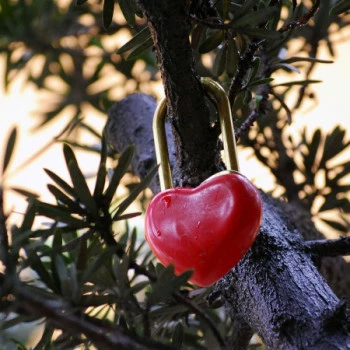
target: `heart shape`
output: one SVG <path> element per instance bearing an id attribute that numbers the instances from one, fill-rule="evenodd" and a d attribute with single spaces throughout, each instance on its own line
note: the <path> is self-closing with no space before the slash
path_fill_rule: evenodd
<path id="1" fill-rule="evenodd" d="M 260 195 L 255 186 L 245 177 L 238 173 L 226 173 L 211 177 L 196 188 L 174 188 L 158 193 L 149 204 L 146 214 L 146 239 L 154 253 L 163 265 L 173 264 L 177 275 L 192 268 L 193 274 L 190 281 L 200 286 L 207 286 L 213 284 L 239 262 L 253 243 L 259 230 L 262 216 L 262 203 Z"/>

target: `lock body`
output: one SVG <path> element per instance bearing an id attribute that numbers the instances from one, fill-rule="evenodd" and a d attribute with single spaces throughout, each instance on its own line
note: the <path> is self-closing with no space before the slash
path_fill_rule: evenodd
<path id="1" fill-rule="evenodd" d="M 253 243 L 258 233 L 262 216 L 262 203 L 259 192 L 251 182 L 238 172 L 238 165 L 233 127 L 230 106 L 226 93 L 218 83 L 208 79 L 202 79 L 202 83 L 206 91 L 214 97 L 218 109 L 224 147 L 224 153 L 228 171 L 214 175 L 195 188 L 172 188 L 172 181 L 164 123 L 166 112 L 166 99 L 162 100 L 155 113 L 153 128 L 157 160 L 160 165 L 159 172 L 160 186 L 162 191 L 153 198 L 146 211 L 145 237 L 152 250 L 162 264 L 166 266 L 173 264 L 175 268 L 175 273 L 179 274 L 187 270 L 193 270 L 193 274 L 189 281 L 201 286 L 208 286 L 214 283 L 236 265 L 245 254 Z"/>
<path id="2" fill-rule="evenodd" d="M 208 286 L 214 283 L 231 269 L 246 253 L 254 241 L 259 230 L 261 219 L 261 200 L 259 192 L 249 180 L 239 173 L 226 173 L 218 176 L 211 177 L 196 188 L 174 188 L 161 192 L 155 196 L 147 208 L 146 223 L 146 239 L 157 257 L 166 267 L 172 263 L 175 267 L 175 272 L 179 274 L 187 270 L 194 270 L 190 281 L 200 286 Z"/>

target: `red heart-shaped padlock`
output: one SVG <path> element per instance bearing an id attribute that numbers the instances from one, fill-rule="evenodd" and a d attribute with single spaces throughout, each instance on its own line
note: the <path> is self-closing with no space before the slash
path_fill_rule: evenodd
<path id="1" fill-rule="evenodd" d="M 256 237 L 260 226 L 262 215 L 262 204 L 259 192 L 249 180 L 239 173 L 227 173 L 214 176 L 195 188 L 174 188 L 161 192 L 155 196 L 147 208 L 146 219 L 146 238 L 151 248 L 161 263 L 167 266 L 172 263 L 175 267 L 175 272 L 179 274 L 193 268 L 193 274 L 190 281 L 201 286 L 207 286 L 214 283 L 236 265 L 249 249 Z"/>

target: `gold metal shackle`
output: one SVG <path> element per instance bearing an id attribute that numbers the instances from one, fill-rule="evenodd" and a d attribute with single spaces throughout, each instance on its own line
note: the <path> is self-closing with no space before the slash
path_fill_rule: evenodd
<path id="1" fill-rule="evenodd" d="M 231 115 L 231 107 L 226 93 L 220 84 L 208 78 L 201 78 L 201 82 L 204 88 L 209 94 L 213 96 L 216 102 L 222 134 L 222 139 L 224 146 L 224 157 L 226 162 L 227 170 L 239 171 L 233 123 Z M 159 171 L 160 187 L 162 191 L 173 187 L 172 179 L 165 128 L 165 120 L 167 107 L 166 98 L 164 97 L 160 102 L 155 111 L 153 121 L 153 130 L 156 156 L 157 162 L 160 166 Z"/>

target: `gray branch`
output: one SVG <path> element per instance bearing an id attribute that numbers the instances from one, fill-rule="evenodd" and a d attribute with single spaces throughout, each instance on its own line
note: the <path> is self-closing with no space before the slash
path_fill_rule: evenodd
<path id="1" fill-rule="evenodd" d="M 217 293 L 224 299 L 226 307 L 233 319 L 241 320 L 240 325 L 245 325 L 245 332 L 249 335 L 249 328 L 258 333 L 263 339 L 269 349 L 344 349 L 350 342 L 350 331 L 349 314 L 344 303 L 334 293 L 316 268 L 305 242 L 293 223 L 282 209 L 282 203 L 266 194 L 262 193 L 264 208 L 263 222 L 257 240 L 247 254 L 235 268 L 216 284 Z M 155 162 L 154 157 L 153 138 L 151 130 L 153 111 L 156 103 L 144 95 L 133 95 L 118 103 L 110 110 L 107 126 L 107 137 L 116 149 L 121 150 L 131 143 L 136 144 L 136 155 L 132 165 L 134 172 L 142 178 Z M 153 182 L 152 189 L 154 193 L 159 191 L 157 184 Z"/>

